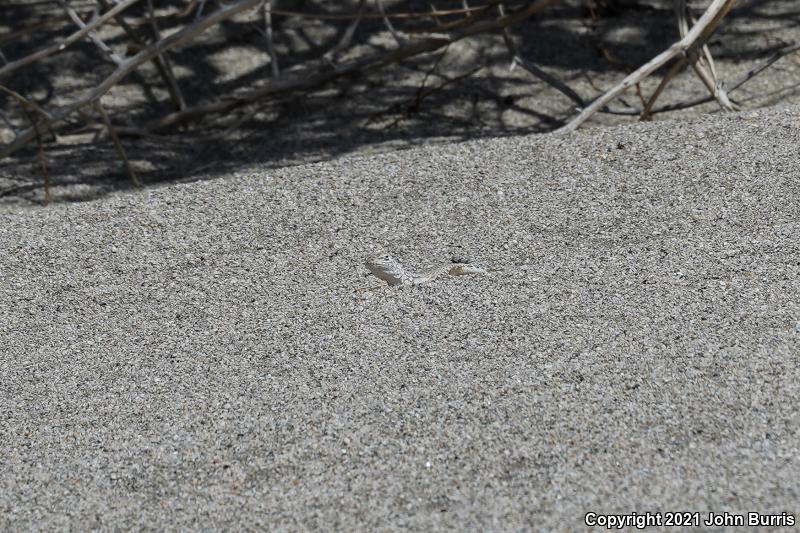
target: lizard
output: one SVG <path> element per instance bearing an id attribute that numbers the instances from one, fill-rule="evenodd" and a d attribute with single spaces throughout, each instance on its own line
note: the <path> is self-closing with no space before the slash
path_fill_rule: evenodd
<path id="1" fill-rule="evenodd" d="M 399 261 L 389 255 L 371 256 L 366 258 L 365 265 L 370 272 L 380 279 L 386 281 L 389 286 L 406 285 L 416 285 L 428 282 L 442 275 L 451 275 L 456 276 L 472 274 L 485 274 L 496 269 L 488 269 L 469 263 L 455 260 L 451 263 L 435 266 L 416 272 L 405 269 Z"/>

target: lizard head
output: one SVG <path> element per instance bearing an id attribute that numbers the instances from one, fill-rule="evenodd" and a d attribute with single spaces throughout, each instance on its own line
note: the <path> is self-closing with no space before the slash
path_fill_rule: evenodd
<path id="1" fill-rule="evenodd" d="M 385 280 L 390 285 L 402 284 L 405 274 L 403 267 L 393 257 L 387 254 L 378 256 L 368 256 L 365 261 L 365 264 L 372 274 L 381 279 Z"/>

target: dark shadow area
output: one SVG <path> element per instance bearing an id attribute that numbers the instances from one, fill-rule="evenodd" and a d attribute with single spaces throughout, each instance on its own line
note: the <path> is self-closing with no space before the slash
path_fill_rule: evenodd
<path id="1" fill-rule="evenodd" d="M 421 144 L 547 132 L 561 126 L 576 112 L 575 103 L 519 67 L 510 70 L 510 56 L 500 33 L 487 33 L 373 70 L 359 72 L 306 90 L 286 92 L 233 110 L 169 128 L 141 130 L 176 109 L 152 63 L 141 66 L 102 98 L 129 159 L 145 186 L 214 177 L 246 167 L 272 168 L 328 159 L 347 154 L 403 149 Z M 582 1 L 563 2 L 509 29 L 524 58 L 560 79 L 589 101 L 678 39 L 672 1 L 602 0 L 589 7 Z M 188 107 L 236 95 L 269 82 L 272 76 L 262 18 L 254 12 L 216 25 L 192 42 L 166 54 Z M 93 108 L 57 127 L 57 137 L 42 131 L 44 155 L 54 202 L 85 201 L 131 187 L 120 157 Z M 351 19 L 307 18 L 274 14 L 271 22 L 282 76 L 304 69 L 326 69 L 398 47 L 395 37 L 381 18 L 362 19 L 346 44 Z M 737 6 L 709 44 L 721 72 L 762 58 L 800 34 L 800 7 L 793 1 L 753 0 Z M 60 53 L 22 68 L 0 82 L 50 111 L 75 100 L 116 68 L 90 40 L 82 40 Z M 7 31 L 0 35 L 0 50 L 9 62 L 70 35 L 77 28 L 54 3 L 11 2 L 3 6 Z M 0 203 L 39 203 L 42 196 L 43 175 L 35 141 L 0 162 Z M 392 19 L 400 41 L 423 38 L 422 30 L 460 23 L 464 14 Z M 358 13 L 359 2 L 286 1 L 273 2 L 273 9 L 333 16 Z M 157 2 L 156 23 L 161 34 L 168 34 L 194 21 L 195 13 L 182 14 L 186 1 Z M 6 143 L 30 124 L 18 101 L 0 93 L 0 104 Z M 124 12 L 124 18 L 146 43 L 154 40 L 144 1 Z M 130 38 L 116 24 L 97 33 L 115 52 L 131 57 Z M 391 14 L 431 12 L 430 2 L 384 1 Z M 794 82 L 742 95 L 750 101 L 796 92 Z M 69 3 L 88 22 L 97 4 L 91 1 Z M 462 10 L 462 1 L 441 1 L 434 6 L 440 10 Z M 703 86 L 687 77 L 692 96 L 702 95 Z M 622 100 L 628 105 L 642 106 L 636 95 L 627 92 Z M 609 117 L 609 124 L 634 121 L 636 117 Z M 488 20 L 498 16 L 495 8 L 475 16 Z M 210 0 L 205 7 L 207 13 L 219 6 Z M 367 12 L 375 14 L 374 3 L 366 2 Z M 681 84 L 677 96 L 687 96 Z M 325 56 L 344 42 L 336 54 Z"/>

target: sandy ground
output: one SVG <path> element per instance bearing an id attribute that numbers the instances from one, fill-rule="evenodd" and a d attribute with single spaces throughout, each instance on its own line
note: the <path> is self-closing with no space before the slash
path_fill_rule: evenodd
<path id="1" fill-rule="evenodd" d="M 799 107 L 591 130 L 572 135 L 487 139 L 275 169 L 247 168 L 227 177 L 140 191 L 96 201 L 0 214 L 0 529 L 207 530 L 211 529 L 340 530 L 581 530 L 586 513 L 756 512 L 800 519 L 800 224 Z M 387 250 L 416 267 L 462 255 L 503 270 L 483 276 L 448 278 L 420 287 L 358 291 L 371 283 L 362 264 L 365 255 Z"/>

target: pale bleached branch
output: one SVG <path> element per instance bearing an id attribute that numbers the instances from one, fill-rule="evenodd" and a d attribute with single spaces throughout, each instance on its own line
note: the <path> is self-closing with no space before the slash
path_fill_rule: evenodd
<path id="1" fill-rule="evenodd" d="M 725 90 L 723 83 L 717 76 L 712 54 L 706 42 L 700 47 L 704 56 L 700 56 L 696 48 L 691 49 L 687 51 L 687 56 L 690 64 L 693 70 L 703 83 L 713 98 L 717 100 L 721 108 L 726 111 L 733 111 L 737 108 L 729 99 Z M 680 37 L 683 38 L 688 32 L 689 23 L 691 18 L 686 0 L 674 0 L 674 2 Z M 708 63 L 708 70 L 706 70 L 703 59 Z M 697 23 L 692 19 L 692 23 Z"/>
<path id="2" fill-rule="evenodd" d="M 684 37 L 627 76 L 617 85 L 600 97 L 587 107 L 566 125 L 555 131 L 562 133 L 574 131 L 587 120 L 624 91 L 638 83 L 647 76 L 680 54 L 685 54 L 705 42 L 710 36 L 724 17 L 733 6 L 736 0 L 714 0 L 700 19 Z"/>

